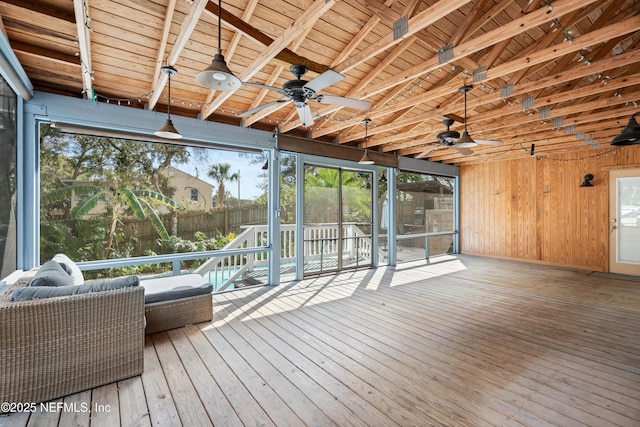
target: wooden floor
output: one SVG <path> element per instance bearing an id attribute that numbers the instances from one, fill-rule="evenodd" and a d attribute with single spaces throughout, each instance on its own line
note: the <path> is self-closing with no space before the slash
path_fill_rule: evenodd
<path id="1" fill-rule="evenodd" d="M 147 337 L 144 375 L 61 399 L 61 403 L 90 405 L 91 411 L 58 411 L 0 417 L 0 425 L 71 425 L 112 426 L 119 425 L 218 426 L 537 426 L 640 426 L 640 282 L 591 276 L 586 272 L 465 256 L 442 259 L 430 265 L 415 264 L 345 273 L 274 287 L 255 288 L 214 296 L 214 321 Z"/>

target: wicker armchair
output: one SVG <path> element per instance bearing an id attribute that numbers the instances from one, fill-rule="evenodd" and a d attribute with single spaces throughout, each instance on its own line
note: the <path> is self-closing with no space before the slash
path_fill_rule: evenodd
<path id="1" fill-rule="evenodd" d="M 42 402 L 141 374 L 143 370 L 144 326 L 144 289 L 139 286 L 108 291 L 36 300 L 15 302 L 11 301 L 12 290 L 25 284 L 23 280 L 0 295 L 0 402 Z"/>

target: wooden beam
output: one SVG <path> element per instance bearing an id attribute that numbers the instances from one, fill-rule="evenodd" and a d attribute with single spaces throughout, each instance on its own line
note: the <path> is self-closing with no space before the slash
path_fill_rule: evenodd
<path id="1" fill-rule="evenodd" d="M 529 30 L 547 22 L 590 4 L 598 0 L 588 0 L 578 3 L 573 0 L 558 0 L 551 11 L 545 8 L 505 24 L 498 28 L 466 42 L 456 48 L 454 58 L 446 63 L 452 62 L 460 58 L 482 50 L 508 38 Z M 392 78 L 371 87 L 360 95 L 361 99 L 377 94 L 406 80 L 418 77 L 442 66 L 436 55 L 433 58 L 400 73 Z"/>
<path id="2" fill-rule="evenodd" d="M 49 19 L 54 18 L 74 24 L 77 22 L 77 16 L 68 12 L 67 11 L 42 2 L 36 1 L 14 0 L 3 0 L 3 3 L 14 6 L 18 8 L 28 10 L 40 14 L 44 17 L 47 17 L 42 19 Z"/>
<path id="3" fill-rule="evenodd" d="M 180 31 L 178 35 L 171 51 L 167 57 L 166 64 L 170 66 L 174 66 L 192 35 L 203 11 L 209 0 L 195 0 L 192 5 L 180 28 Z M 164 73 L 159 76 L 153 87 L 151 95 L 148 102 L 147 107 L 150 110 L 154 109 L 158 100 L 162 93 L 163 89 L 167 82 L 168 76 Z"/>
<path id="4" fill-rule="evenodd" d="M 346 72 L 368 59 L 401 42 L 402 40 L 411 36 L 473 0 L 448 0 L 446 1 L 439 1 L 424 11 L 409 19 L 408 28 L 408 32 L 395 40 L 393 32 L 389 33 L 378 41 L 370 45 L 358 54 L 352 56 L 334 67 L 337 72 Z"/>
<path id="5" fill-rule="evenodd" d="M 151 90 L 157 86 L 163 64 L 163 60 L 165 55 L 166 47 L 175 9 L 176 3 L 177 0 L 168 0 L 168 5 L 167 3 L 166 9 L 164 25 L 162 35 L 158 49 L 158 53 L 156 61 L 156 66 L 154 72 Z"/>
<path id="6" fill-rule="evenodd" d="M 81 76 L 83 84 L 83 89 L 86 99 L 93 99 L 93 74 L 91 61 L 89 7 L 89 1 L 75 0 L 73 2 L 76 25 L 77 30 L 78 44 L 80 52 L 81 72 Z"/>
<path id="7" fill-rule="evenodd" d="M 256 74 L 268 63 L 280 53 L 289 43 L 306 30 L 314 25 L 316 21 L 334 5 L 339 0 L 315 0 L 313 4 L 307 8 L 303 14 L 257 57 L 254 61 L 239 77 L 241 81 L 247 81 Z M 200 118 L 205 119 L 220 107 L 224 101 L 230 97 L 233 92 L 227 92 L 219 95 L 211 104 L 204 106 L 201 111 Z"/>
<path id="8" fill-rule="evenodd" d="M 525 58 L 521 58 L 498 65 L 488 71 L 488 80 L 514 73 L 520 69 L 529 67 L 533 64 L 541 63 L 553 60 L 570 52 L 575 52 L 584 48 L 622 34 L 629 34 L 640 30 L 640 18 L 633 17 L 616 24 L 614 24 L 576 38 L 572 44 L 567 43 L 550 47 Z M 457 90 L 457 85 L 452 83 L 448 85 L 442 85 L 427 92 L 399 102 L 377 111 L 375 115 L 388 114 L 392 111 L 396 111 L 418 103 L 423 103 L 444 96 Z M 314 131 L 314 138 L 329 133 L 336 132 L 345 123 L 339 123 L 329 128 L 324 129 L 317 134 Z M 556 76 L 543 79 L 545 85 L 552 85 Z M 631 57 L 636 58 L 635 54 L 629 53 L 617 60 L 624 60 Z M 582 73 L 596 73 L 595 69 L 584 68 Z M 534 83 L 522 86 L 528 90 L 533 90 Z M 491 99 L 499 101 L 499 94 L 493 94 Z M 615 63 L 616 59 L 612 59 L 610 64 Z M 527 93 L 517 86 L 522 93 Z M 490 99 L 485 96 L 485 100 Z"/>
<path id="9" fill-rule="evenodd" d="M 253 27 L 241 19 L 222 9 L 221 18 L 222 22 L 227 26 L 246 37 L 254 41 L 269 48 L 274 42 L 272 38 Z M 278 65 L 288 69 L 291 65 L 304 63 L 310 71 L 314 72 L 319 74 L 329 69 L 329 67 L 306 58 L 300 56 L 289 49 L 285 46 L 280 46 L 280 51 L 272 58 L 272 62 Z M 207 12 L 216 17 L 218 16 L 217 5 L 211 1 L 206 7 Z M 331 0 L 334 2 L 339 0 Z"/>
<path id="10" fill-rule="evenodd" d="M 65 54 L 47 49 L 15 41 L 10 44 L 14 51 L 29 55 L 37 56 L 55 62 L 80 66 L 81 65 L 79 57 Z"/>

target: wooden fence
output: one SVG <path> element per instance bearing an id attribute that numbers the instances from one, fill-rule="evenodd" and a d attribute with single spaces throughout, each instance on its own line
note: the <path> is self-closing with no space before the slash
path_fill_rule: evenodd
<path id="1" fill-rule="evenodd" d="M 241 234 L 240 226 L 267 224 L 267 208 L 263 206 L 254 206 L 231 207 L 223 209 L 214 209 L 207 211 L 197 211 L 177 212 L 173 214 L 167 214 L 162 217 L 163 222 L 169 234 L 193 241 L 195 232 L 202 232 L 208 237 L 225 236 L 230 233 Z M 149 221 L 139 221 L 134 218 L 128 218 L 123 221 L 124 229 L 134 234 L 138 241 L 134 256 L 143 255 L 145 250 L 157 248 L 156 241 L 159 237 L 152 225 Z"/>

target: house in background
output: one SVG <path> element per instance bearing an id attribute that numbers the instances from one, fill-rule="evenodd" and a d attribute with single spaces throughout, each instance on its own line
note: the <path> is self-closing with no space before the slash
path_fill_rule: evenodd
<path id="1" fill-rule="evenodd" d="M 183 206 L 186 210 L 207 210 L 212 207 L 213 193 L 213 186 L 210 184 L 196 177 L 174 167 L 168 167 L 163 172 L 169 179 L 171 186 L 175 187 L 175 192 L 172 198 Z"/>

